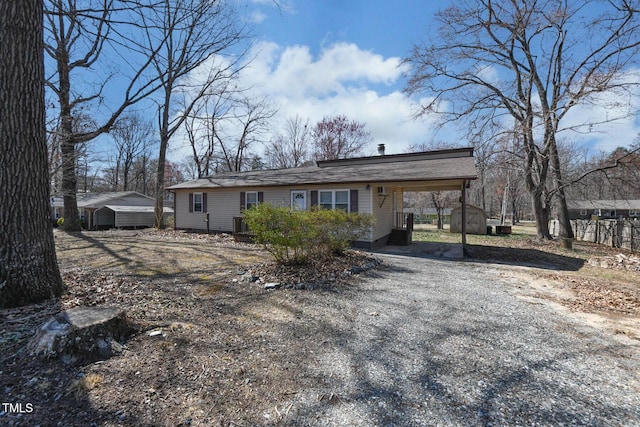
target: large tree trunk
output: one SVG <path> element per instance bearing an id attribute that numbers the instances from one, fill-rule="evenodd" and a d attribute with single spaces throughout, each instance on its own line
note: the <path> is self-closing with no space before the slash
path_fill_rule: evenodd
<path id="1" fill-rule="evenodd" d="M 549 160 L 543 153 L 539 153 L 533 141 L 533 135 L 531 131 L 533 128 L 531 115 L 529 115 L 525 128 L 529 131 L 523 132 L 525 155 L 524 171 L 525 185 L 527 190 L 532 200 L 536 224 L 537 234 L 537 238 L 541 240 L 545 239 L 550 240 L 552 238 L 549 231 L 549 208 L 546 204 L 543 196 L 547 181 Z"/>
<path id="2" fill-rule="evenodd" d="M 553 239 L 552 238 L 549 231 L 549 210 L 547 206 L 545 206 L 541 196 L 534 193 L 531 193 L 532 199 L 536 224 L 537 234 L 538 239 L 542 240 L 544 239 L 549 240 Z"/>
<path id="3" fill-rule="evenodd" d="M 164 229 L 163 214 L 164 193 L 165 181 L 166 153 L 169 141 L 169 136 L 167 131 L 168 125 L 168 114 L 166 114 L 165 121 L 162 122 L 167 124 L 160 132 L 160 148 L 158 161 L 155 202 L 155 228 L 160 229 Z"/>
<path id="4" fill-rule="evenodd" d="M 73 119 L 70 99 L 71 87 L 70 73 L 68 63 L 68 53 L 64 50 L 60 50 L 57 65 L 60 89 L 58 94 L 60 109 L 60 126 L 58 130 L 61 143 L 62 181 L 62 188 L 64 208 L 64 231 L 81 231 L 81 229 L 76 197 L 77 189 L 77 175 L 76 171 L 77 165 L 76 142 L 73 137 Z"/>
<path id="5" fill-rule="evenodd" d="M 71 133 L 65 131 L 63 126 L 62 132 L 66 133 L 63 137 L 61 145 L 62 171 L 62 188 L 64 208 L 64 230 L 74 232 L 81 231 L 80 219 L 78 214 L 77 197 L 76 199 L 77 187 L 76 160 L 76 149 L 74 141 L 71 138 Z"/>
<path id="6" fill-rule="evenodd" d="M 550 151 L 553 174 L 555 184 L 559 227 L 559 237 L 566 239 L 574 239 L 574 234 L 571 225 L 570 220 L 562 176 L 559 154 L 557 148 L 554 138 L 554 141 Z"/>
<path id="7" fill-rule="evenodd" d="M 0 1 L 0 77 L 0 110 L 3 114 L 0 130 L 0 227 L 3 236 L 0 242 L 0 307 L 15 307 L 61 296 L 63 286 L 57 265 L 50 212 L 47 150 L 46 141 L 44 107 L 43 9 L 42 0 Z"/>

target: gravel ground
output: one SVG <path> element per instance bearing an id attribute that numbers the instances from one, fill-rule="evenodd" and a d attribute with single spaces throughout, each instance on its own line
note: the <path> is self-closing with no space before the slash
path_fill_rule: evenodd
<path id="1" fill-rule="evenodd" d="M 497 279 L 496 269 L 488 265 L 380 254 L 384 267 L 369 274 L 357 292 L 361 299 L 347 298 L 336 309 L 343 314 L 335 322 L 335 331 L 323 336 L 326 352 L 316 356 L 308 371 L 317 378 L 324 378 L 323 387 L 314 382 L 307 388 L 302 387 L 290 401 L 287 425 L 345 426 L 466 426 L 541 425 L 640 426 L 640 352 L 638 346 L 606 332 L 586 326 L 544 304 L 518 298 L 518 284 Z"/>
<path id="2" fill-rule="evenodd" d="M 566 304 L 565 295 L 581 301 L 573 286 L 592 289 L 578 281 L 568 288 L 548 286 L 563 297 L 548 298 L 545 277 L 570 278 L 582 265 L 576 257 L 549 255 L 531 248 L 505 250 L 502 265 L 486 263 L 491 257 L 464 261 L 431 259 L 419 246 L 374 253 L 383 264 L 357 275 L 344 275 L 344 270 L 359 258 L 334 260 L 304 273 L 323 278 L 322 286 L 289 287 L 267 290 L 262 282 L 244 282 L 246 269 L 269 276 L 273 269 L 265 267 L 266 255 L 256 247 L 232 243 L 228 237 L 175 233 L 109 232 L 57 236 L 58 257 L 69 291 L 60 302 L 0 311 L 0 403 L 32 403 L 34 413 L 14 414 L 0 407 L 0 426 L 99 426 L 103 427 L 210 426 L 582 426 L 640 426 L 640 337 L 611 322 L 604 329 L 583 318 L 603 312 L 570 312 L 594 305 Z M 109 304 L 123 307 L 141 332 L 127 340 L 122 354 L 103 361 L 77 366 L 30 357 L 23 349 L 36 327 L 63 308 Z M 619 298 L 630 298 L 631 311 L 609 310 L 604 313 L 626 322 L 637 322 L 636 274 L 623 275 L 631 290 Z M 593 299 L 615 302 L 609 291 L 617 289 L 610 285 Z M 521 265 L 545 263 L 536 274 L 527 274 Z M 479 252 L 502 255 L 495 248 L 475 247 Z M 436 256 L 448 256 L 451 250 L 435 251 Z M 276 276 L 288 276 L 280 267 Z"/>

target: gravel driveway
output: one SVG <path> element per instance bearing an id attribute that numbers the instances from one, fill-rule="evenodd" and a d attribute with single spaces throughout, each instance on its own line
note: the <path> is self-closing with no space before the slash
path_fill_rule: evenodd
<path id="1" fill-rule="evenodd" d="M 351 324 L 336 323 L 336 330 L 317 338 L 324 340 L 326 351 L 316 355 L 308 371 L 318 378 L 324 378 L 322 385 L 303 387 L 292 399 L 286 425 L 366 426 L 577 425 L 604 426 L 640 426 L 640 352 L 637 345 L 619 340 L 610 333 L 586 326 L 544 304 L 518 297 L 518 284 L 497 278 L 496 270 L 489 265 L 392 255 L 380 255 L 384 267 L 370 273 L 357 292 L 359 298 L 346 298 L 340 309 Z"/>

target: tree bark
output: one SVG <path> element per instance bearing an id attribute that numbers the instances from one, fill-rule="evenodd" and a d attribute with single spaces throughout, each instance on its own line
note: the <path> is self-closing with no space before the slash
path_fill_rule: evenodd
<path id="1" fill-rule="evenodd" d="M 532 199 L 537 232 L 537 238 L 541 240 L 551 240 L 551 236 L 549 230 L 549 210 L 547 206 L 545 206 L 541 196 L 531 193 Z"/>
<path id="2" fill-rule="evenodd" d="M 43 6 L 41 0 L 0 1 L 0 110 L 3 114 L 0 132 L 0 227 L 3 235 L 0 245 L 0 307 L 15 307 L 61 296 L 63 286 L 57 263 L 52 228 L 49 197 L 49 181 L 45 123 L 43 35 Z"/>
<path id="3" fill-rule="evenodd" d="M 66 133 L 66 131 L 62 130 L 65 134 L 61 144 L 61 150 L 63 162 L 62 169 L 62 188 L 64 208 L 64 230 L 74 232 L 81 231 L 80 219 L 78 214 L 77 197 L 76 199 L 77 187 L 76 160 L 76 147 L 70 133 Z"/>
<path id="4" fill-rule="evenodd" d="M 554 139 L 554 143 L 551 148 L 550 153 L 555 185 L 555 194 L 557 202 L 559 229 L 559 237 L 565 239 L 574 239 L 574 234 L 571 226 L 563 180 L 561 170 L 561 164 L 557 147 Z"/>

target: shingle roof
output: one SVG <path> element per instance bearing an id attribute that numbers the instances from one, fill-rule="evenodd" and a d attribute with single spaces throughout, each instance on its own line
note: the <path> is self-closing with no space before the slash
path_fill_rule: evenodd
<path id="1" fill-rule="evenodd" d="M 115 212 L 130 213 L 155 213 L 155 206 L 131 206 L 109 205 L 105 205 L 104 207 L 109 209 Z M 163 207 L 163 213 L 172 213 L 174 212 L 173 208 L 169 207 Z"/>
<path id="2" fill-rule="evenodd" d="M 125 197 L 135 195 L 153 200 L 154 199 L 134 191 L 120 191 L 118 192 L 86 193 L 77 193 L 76 198 L 78 208 L 90 208 L 104 205 L 110 201 L 119 199 Z M 51 205 L 54 207 L 64 207 L 63 198 L 60 196 L 53 196 Z"/>
<path id="3" fill-rule="evenodd" d="M 169 190 L 216 188 L 282 186 L 370 182 L 383 183 L 415 181 L 414 182 L 449 180 L 472 180 L 477 178 L 472 148 L 465 148 L 408 154 L 390 155 L 317 162 L 316 165 L 298 168 L 225 173 L 185 182 L 168 187 Z"/>

